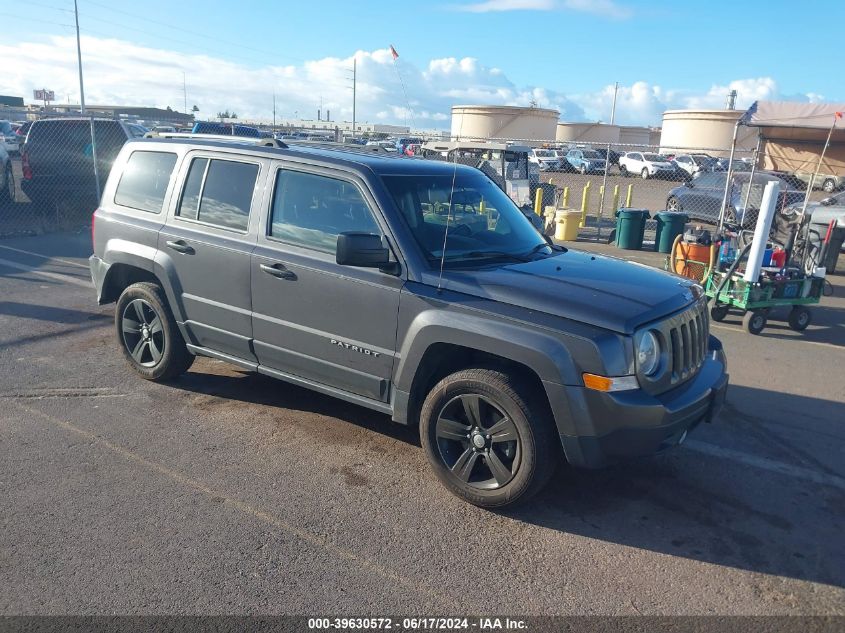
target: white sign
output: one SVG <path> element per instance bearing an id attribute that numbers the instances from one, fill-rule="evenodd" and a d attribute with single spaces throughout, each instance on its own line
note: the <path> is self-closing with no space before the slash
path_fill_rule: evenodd
<path id="1" fill-rule="evenodd" d="M 55 101 L 55 95 L 54 91 L 50 90 L 42 89 L 44 90 L 34 90 L 33 95 L 35 100 L 48 101 Z"/>

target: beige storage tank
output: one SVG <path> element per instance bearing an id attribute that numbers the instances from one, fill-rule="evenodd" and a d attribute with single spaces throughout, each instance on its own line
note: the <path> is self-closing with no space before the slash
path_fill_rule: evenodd
<path id="1" fill-rule="evenodd" d="M 620 129 L 620 133 L 619 142 L 624 145 L 649 145 L 651 138 L 651 129 L 647 127 L 635 126 L 622 126 Z"/>
<path id="2" fill-rule="evenodd" d="M 532 107 L 481 105 L 452 105 L 451 135 L 453 139 L 475 140 L 498 139 L 552 141 L 555 139 L 556 125 L 560 114 L 557 110 Z"/>
<path id="3" fill-rule="evenodd" d="M 704 151 L 713 156 L 725 157 L 729 155 L 736 123 L 744 110 L 669 110 L 663 113 L 663 120 L 660 153 L 684 153 L 692 151 Z M 756 147 L 756 129 L 740 126 L 737 142 L 737 149 L 743 156 Z"/>
<path id="4" fill-rule="evenodd" d="M 595 143 L 619 143 L 620 126 L 600 123 L 591 123 L 559 122 L 557 125 L 556 136 L 555 138 L 557 142 L 565 144 L 573 144 L 582 143 L 586 144 Z"/>

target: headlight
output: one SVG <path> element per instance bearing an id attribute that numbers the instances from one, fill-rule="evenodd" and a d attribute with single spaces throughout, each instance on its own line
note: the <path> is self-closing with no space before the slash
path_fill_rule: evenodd
<path id="1" fill-rule="evenodd" d="M 660 356 L 659 341 L 653 332 L 647 331 L 641 336 L 637 351 L 637 366 L 642 373 L 647 376 L 651 376 L 655 374 L 659 366 Z"/>

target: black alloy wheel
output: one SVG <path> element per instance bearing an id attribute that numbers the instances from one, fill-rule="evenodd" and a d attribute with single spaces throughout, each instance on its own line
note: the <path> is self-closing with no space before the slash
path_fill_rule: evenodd
<path id="1" fill-rule="evenodd" d="M 520 466 L 521 442 L 517 429 L 512 420 L 494 403 L 486 397 L 476 394 L 462 394 L 451 399 L 441 410 L 437 418 L 435 429 L 440 459 L 458 480 L 480 490 L 494 490 L 510 483 Z"/>
<path id="2" fill-rule="evenodd" d="M 142 367 L 152 368 L 159 363 L 163 355 L 165 347 L 165 341 L 161 318 L 151 304 L 143 299 L 137 298 L 128 303 L 124 309 L 121 321 L 122 339 L 126 350 L 135 362 Z"/>

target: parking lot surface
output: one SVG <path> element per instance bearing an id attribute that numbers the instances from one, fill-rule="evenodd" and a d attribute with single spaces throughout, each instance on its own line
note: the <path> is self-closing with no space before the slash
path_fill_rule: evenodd
<path id="1" fill-rule="evenodd" d="M 414 431 L 371 411 L 207 359 L 199 359 L 187 375 L 169 384 L 148 384 L 129 371 L 115 346 L 111 306 L 96 307 L 86 264 L 91 238 L 86 232 L 0 240 L 0 614 L 466 614 L 845 614 L 845 277 L 831 276 L 835 296 L 823 298 L 806 333 L 794 333 L 774 314 L 761 337 L 742 333 L 737 314 L 712 328 L 728 352 L 731 385 L 724 413 L 714 424 L 698 428 L 684 445 L 670 453 L 597 472 L 561 468 L 549 487 L 525 507 L 503 514 L 474 508 L 449 495 L 430 472 Z M 632 253 L 633 260 L 660 266 L 662 255 Z M 583 246 L 620 254 L 614 247 Z"/>

